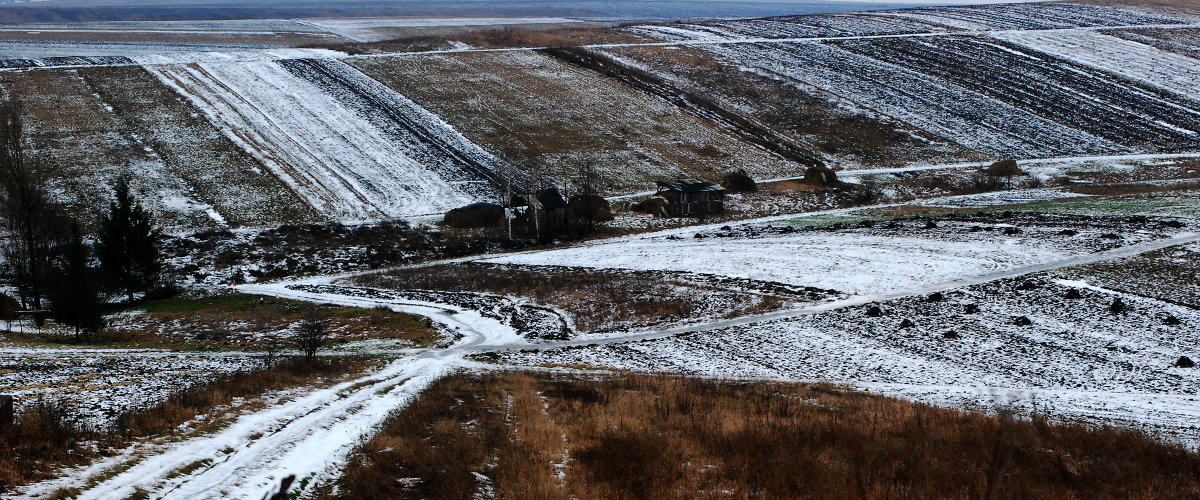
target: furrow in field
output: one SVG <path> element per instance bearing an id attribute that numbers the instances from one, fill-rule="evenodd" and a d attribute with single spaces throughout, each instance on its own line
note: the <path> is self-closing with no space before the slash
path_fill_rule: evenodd
<path id="1" fill-rule="evenodd" d="M 992 35 L 996 38 L 1025 46 L 1037 51 L 1096 68 L 1170 91 L 1200 101 L 1200 60 L 1166 51 L 1147 45 L 1093 31 L 1058 31 L 1054 32 L 1009 32 Z"/>
<path id="2" fill-rule="evenodd" d="M 1120 79 L 1084 66 L 1019 47 L 996 42 L 988 38 L 949 36 L 886 40 L 855 40 L 835 43 L 839 48 L 893 64 L 971 89 L 1012 106 L 1032 112 L 1044 118 L 1131 148 L 1150 151 L 1194 150 L 1200 143 L 1200 103 L 1131 81 Z"/>
<path id="3" fill-rule="evenodd" d="M 789 81 L 830 94 L 877 113 L 915 125 L 934 134 L 951 139 L 967 147 L 998 155 L 1021 157 L 1065 156 L 1097 152 L 1108 154 L 1129 153 L 1130 149 L 1091 134 L 1060 124 L 955 83 L 935 78 L 923 73 L 820 43 L 773 43 L 763 44 L 713 45 L 707 49 L 735 59 L 748 66 L 771 72 Z"/>

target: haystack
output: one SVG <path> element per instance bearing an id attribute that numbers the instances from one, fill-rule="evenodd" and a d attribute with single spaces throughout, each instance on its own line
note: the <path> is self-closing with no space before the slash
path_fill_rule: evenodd
<path id="1" fill-rule="evenodd" d="M 481 202 L 450 210 L 444 217 L 444 224 L 451 227 L 460 228 L 498 227 L 503 224 L 504 210 L 502 206 L 492 203 Z"/>
<path id="2" fill-rule="evenodd" d="M 834 187 L 838 182 L 836 173 L 833 169 L 823 166 L 814 166 L 807 169 L 804 176 L 804 182 L 810 185 L 822 187 Z"/>
<path id="3" fill-rule="evenodd" d="M 1004 159 L 1006 160 L 997 161 L 986 168 L 985 173 L 990 176 L 997 177 L 1008 177 L 1020 175 L 1025 175 L 1025 172 L 1019 168 L 1018 163 L 1013 159 Z"/>
<path id="4" fill-rule="evenodd" d="M 659 217 L 669 217 L 668 207 L 670 203 L 664 197 L 654 196 L 638 202 L 630 206 L 630 210 L 639 213 L 650 214 Z"/>
<path id="5" fill-rule="evenodd" d="M 592 195 L 577 195 L 570 198 L 567 205 L 567 217 L 572 220 L 579 221 L 589 220 L 597 222 L 603 222 L 610 221 L 614 219 L 609 201 L 600 196 Z"/>
<path id="6" fill-rule="evenodd" d="M 739 170 L 726 174 L 721 183 L 727 192 L 754 192 L 758 191 L 757 184 L 749 175 L 745 170 Z"/>

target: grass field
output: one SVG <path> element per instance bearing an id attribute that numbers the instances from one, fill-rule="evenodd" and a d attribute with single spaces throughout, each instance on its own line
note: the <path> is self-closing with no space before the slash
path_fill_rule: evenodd
<path id="1" fill-rule="evenodd" d="M 578 182 L 578 172 L 585 164 L 597 167 L 605 192 L 613 194 L 651 190 L 655 179 L 677 177 L 717 177 L 741 167 L 759 177 L 802 174 L 801 166 L 770 155 L 719 130 L 706 121 L 686 113 L 668 103 L 590 71 L 566 65 L 546 55 L 530 52 L 449 54 L 354 60 L 354 66 L 436 113 L 471 140 L 539 180 L 568 188 Z"/>
<path id="2" fill-rule="evenodd" d="M 324 319 L 330 321 L 331 335 L 336 340 L 375 338 L 407 340 L 418 346 L 430 346 L 437 340 L 438 334 L 426 319 L 381 308 L 370 309 L 317 304 L 262 296 L 229 293 L 203 298 L 178 298 L 150 302 L 134 310 L 132 315 L 121 315 L 113 319 L 113 324 L 105 332 L 106 337 L 125 342 L 136 342 L 142 345 L 157 344 L 170 347 L 182 343 L 199 346 L 227 346 L 256 347 L 271 337 L 288 338 L 292 327 L 304 319 Z"/>
<path id="3" fill-rule="evenodd" d="M 1031 421 L 944 410 L 831 386 L 766 382 L 746 383 L 641 375 L 590 376 L 502 373 L 458 376 L 438 381 L 415 403 L 396 414 L 375 437 L 363 443 L 329 498 L 470 498 L 484 491 L 501 498 L 1007 498 L 1149 498 L 1193 495 L 1200 487 L 1200 456 L 1130 431 L 1049 424 L 1038 417 Z"/>

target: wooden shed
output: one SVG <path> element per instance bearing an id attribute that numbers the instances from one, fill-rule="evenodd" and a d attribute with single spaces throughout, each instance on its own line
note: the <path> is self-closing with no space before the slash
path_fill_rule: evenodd
<path id="1" fill-rule="evenodd" d="M 722 213 L 724 209 L 723 205 L 725 189 L 718 184 L 700 179 L 679 179 L 670 181 L 659 181 L 657 195 L 666 199 L 669 203 L 667 209 L 669 214 L 673 216 L 704 215 L 709 214 Z"/>
<path id="2" fill-rule="evenodd" d="M 567 222 L 567 202 L 556 188 L 547 188 L 535 192 L 513 195 L 510 205 L 516 211 L 514 221 L 514 232 L 542 241 L 549 241 L 562 234 L 568 229 Z"/>

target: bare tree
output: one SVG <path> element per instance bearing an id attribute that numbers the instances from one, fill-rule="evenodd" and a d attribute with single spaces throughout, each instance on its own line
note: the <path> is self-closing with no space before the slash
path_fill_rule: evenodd
<path id="1" fill-rule="evenodd" d="M 317 352 L 328 343 L 329 337 L 329 323 L 327 319 L 313 318 L 307 318 L 298 323 L 296 336 L 294 338 L 297 348 L 304 354 L 306 362 L 311 362 Z"/>
<path id="2" fill-rule="evenodd" d="M 275 335 L 270 335 L 264 339 L 263 345 L 264 353 L 263 357 L 265 368 L 269 370 L 273 369 L 284 347 L 283 343 L 279 336 Z"/>
<path id="3" fill-rule="evenodd" d="M 47 185 L 48 178 L 47 171 L 38 162 L 29 160 L 25 154 L 21 108 L 17 103 L 10 101 L 0 104 L 0 215 L 7 238 L 2 250 L 18 284 L 18 295 L 24 307 L 38 309 L 42 307 L 41 299 L 54 248 L 69 226 L 63 211 L 51 198 Z"/>

